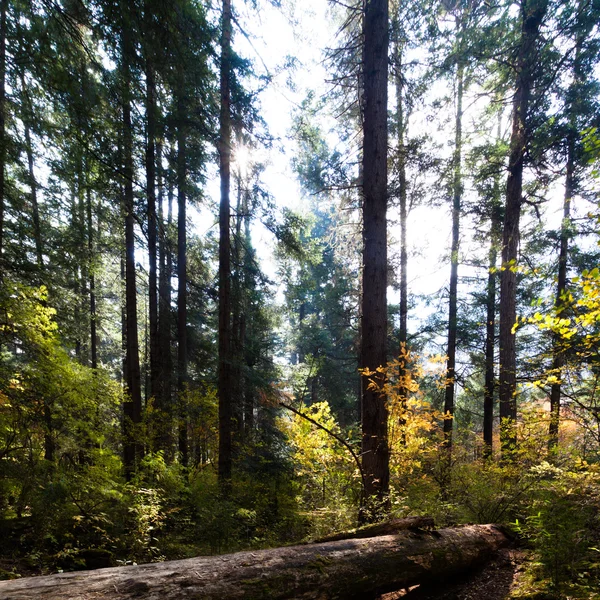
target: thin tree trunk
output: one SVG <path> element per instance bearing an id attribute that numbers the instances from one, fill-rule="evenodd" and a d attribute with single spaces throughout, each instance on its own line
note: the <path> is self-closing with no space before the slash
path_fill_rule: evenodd
<path id="1" fill-rule="evenodd" d="M 573 134 L 569 134 L 568 147 L 568 155 L 565 180 L 565 193 L 563 207 L 563 218 L 561 226 L 557 289 L 555 300 L 556 315 L 560 316 L 564 309 L 564 297 L 567 287 L 567 275 L 568 251 L 570 232 L 570 207 L 574 186 L 574 160 L 575 142 Z M 564 352 L 561 346 L 561 337 L 556 334 L 553 338 L 552 353 L 553 351 L 552 373 L 558 380 L 551 385 L 550 404 L 550 416 L 548 448 L 551 452 L 558 444 L 558 439 L 560 419 L 561 393 L 561 379 L 565 361 Z"/>
<path id="2" fill-rule="evenodd" d="M 158 142 L 156 147 L 158 186 L 158 221 L 160 233 L 159 238 L 159 290 L 158 341 L 159 347 L 158 358 L 159 378 L 157 383 L 156 396 L 158 418 L 156 423 L 157 429 L 155 441 L 155 450 L 161 450 L 170 456 L 172 445 L 171 434 L 173 415 L 171 404 L 171 373 L 172 369 L 171 350 L 171 287 L 170 283 L 172 270 L 170 245 L 168 237 L 172 218 L 172 187 L 169 183 L 168 200 L 168 221 L 166 225 L 163 214 L 163 190 L 164 180 L 161 166 L 162 162 L 162 143 Z"/>
<path id="3" fill-rule="evenodd" d="M 4 225 L 5 203 L 6 199 L 5 186 L 6 148 L 6 48 L 7 26 L 7 16 L 8 0 L 0 0 L 0 280 L 2 279 L 4 268 L 3 260 L 4 250 Z"/>
<path id="4" fill-rule="evenodd" d="M 364 37 L 364 54 L 363 75 L 364 79 L 363 172 L 363 274 L 361 368 L 374 372 L 387 364 L 387 225 L 386 221 L 387 201 L 387 138 L 388 28 L 388 0 L 368 0 L 365 6 L 363 33 Z M 368 377 L 362 376 L 362 459 L 365 476 L 365 490 L 360 512 L 361 522 L 380 520 L 387 510 L 389 487 L 389 451 L 387 435 L 388 412 L 385 395 L 368 384 L 372 379 L 379 389 L 384 383 L 384 375 L 380 372 Z"/>
<path id="5" fill-rule="evenodd" d="M 533 75 L 533 69 L 536 59 L 536 44 L 539 37 L 540 27 L 547 8 L 547 0 L 522 0 L 521 9 L 522 28 L 517 61 L 516 85 L 513 108 L 513 118 L 506 193 L 506 204 L 503 230 L 502 249 L 502 268 L 500 280 L 500 335 L 499 340 L 500 354 L 499 391 L 500 417 L 501 423 L 500 431 L 501 449 L 504 458 L 509 457 L 515 448 L 516 442 L 517 395 L 516 376 L 516 351 L 514 326 L 516 319 L 516 269 L 518 257 L 519 237 L 519 226 L 522 198 L 524 159 L 529 144 L 530 130 L 527 122 Z"/>
<path id="6" fill-rule="evenodd" d="M 241 370 L 243 355 L 243 338 L 242 323 L 243 319 L 242 260 L 242 243 L 241 236 L 242 214 L 242 178 L 239 169 L 236 176 L 237 198 L 235 216 L 235 230 L 232 247 L 233 269 L 231 278 L 232 285 L 231 294 L 231 378 L 232 416 L 238 435 L 243 435 L 244 428 L 243 424 L 244 408 L 242 395 L 244 389 Z"/>
<path id="7" fill-rule="evenodd" d="M 496 302 L 496 283 L 497 279 L 496 266 L 499 240 L 501 232 L 501 222 L 498 207 L 493 207 L 490 235 L 490 243 L 488 267 L 488 275 L 486 305 L 485 369 L 484 400 L 483 434 L 484 446 L 484 456 L 488 458 L 492 456 L 493 446 L 494 391 L 495 387 L 495 360 Z"/>
<path id="8" fill-rule="evenodd" d="M 218 147 L 220 162 L 220 179 L 221 191 L 219 229 L 220 233 L 219 242 L 219 354 L 218 377 L 219 409 L 219 452 L 218 469 L 219 481 L 226 494 L 230 484 L 232 468 L 232 435 L 233 427 L 231 373 L 231 344 L 230 251 L 230 180 L 231 134 L 230 96 L 232 15 L 230 0 L 223 0 L 222 9 L 221 66 L 220 73 L 220 133 Z"/>
<path id="9" fill-rule="evenodd" d="M 78 343 L 83 351 L 80 357 L 82 364 L 89 365 L 89 346 L 87 342 L 87 337 L 89 330 L 87 320 L 89 317 L 88 287 L 89 271 L 89 260 L 84 250 L 82 260 L 78 261 L 80 278 L 77 299 L 77 303 L 79 315 L 76 320 L 77 325 L 81 322 L 83 326 L 77 329 Z M 77 181 L 77 198 L 78 202 L 77 209 L 78 213 L 77 220 L 78 232 L 77 230 L 78 245 L 78 249 L 82 250 L 87 247 L 87 235 L 86 228 L 87 224 L 86 215 L 86 191 L 88 187 L 85 174 L 86 166 L 84 163 L 84 157 L 80 155 L 78 164 Z"/>
<path id="10" fill-rule="evenodd" d="M 93 216 L 91 192 L 89 186 L 86 191 L 87 199 L 86 205 L 87 211 L 88 254 L 89 292 L 90 326 L 90 362 L 92 369 L 97 369 L 98 365 L 97 350 L 97 317 L 96 300 L 95 277 L 95 248 L 94 239 Z"/>
<path id="11" fill-rule="evenodd" d="M 157 259 L 157 232 L 156 195 L 155 191 L 156 183 L 155 151 L 156 137 L 156 108 L 154 70 L 150 58 L 146 56 L 146 107 L 147 129 L 146 152 L 145 160 L 146 166 L 147 206 L 148 232 L 149 275 L 148 283 L 149 287 L 148 301 L 150 348 L 150 396 L 157 400 L 160 377 L 158 321 Z M 150 50 L 146 49 L 147 55 Z"/>
<path id="12" fill-rule="evenodd" d="M 130 63 L 133 52 L 129 27 L 129 16 L 125 1 L 122 5 L 124 17 L 122 36 L 122 47 L 123 71 L 122 75 L 123 97 L 123 154 L 125 229 L 125 302 L 126 324 L 126 374 L 127 398 L 124 404 L 125 431 L 124 454 L 125 473 L 128 478 L 132 476 L 141 453 L 136 426 L 141 422 L 142 408 L 137 313 L 137 301 L 134 228 L 133 157 L 132 125 L 131 118 Z"/>
<path id="13" fill-rule="evenodd" d="M 401 74 L 402 70 L 402 43 L 400 39 L 400 23 L 396 17 L 394 25 L 396 59 L 395 70 L 396 98 L 397 102 L 396 113 L 398 144 L 397 158 L 398 164 L 398 185 L 400 221 L 400 290 L 399 313 L 399 345 L 398 394 L 400 399 L 402 415 L 399 422 L 401 430 L 401 444 L 406 442 L 405 428 L 406 422 L 404 415 L 408 398 L 408 391 L 406 387 L 408 348 L 407 344 L 408 288 L 407 270 L 408 266 L 407 249 L 407 187 L 405 133 L 407 124 L 404 109 L 403 87 Z"/>
<path id="14" fill-rule="evenodd" d="M 38 187 L 34 169 L 34 163 L 33 146 L 31 136 L 31 124 L 33 117 L 33 109 L 27 89 L 23 72 L 20 75 L 25 115 L 23 121 L 25 136 L 25 146 L 27 157 L 31 204 L 34 239 L 36 254 L 36 259 L 37 265 L 40 270 L 40 277 L 43 266 L 43 249 L 41 233 L 39 210 L 37 192 Z"/>
<path id="15" fill-rule="evenodd" d="M 444 412 L 447 417 L 444 421 L 444 440 L 445 446 L 449 451 L 452 446 L 452 438 L 455 403 L 456 373 L 456 342 L 457 338 L 458 274 L 460 226 L 460 220 L 462 197 L 462 128 L 463 106 L 464 64 L 460 61 L 457 67 L 457 83 L 454 162 L 453 175 L 452 240 L 451 249 L 451 269 L 449 289 L 448 331 L 446 377 Z M 458 35 L 462 35 L 462 26 Z"/>
<path id="16" fill-rule="evenodd" d="M 578 134 L 576 114 L 575 114 L 572 99 L 569 108 L 569 129 L 567 135 L 567 159 L 565 181 L 565 190 L 563 206 L 563 219 L 561 225 L 557 289 L 555 301 L 555 308 L 558 316 L 563 312 L 564 296 L 567 289 L 567 275 L 569 244 L 571 233 L 570 207 L 575 191 L 575 165 L 576 143 Z M 553 358 L 552 370 L 557 379 L 551 388 L 550 402 L 551 400 L 548 448 L 550 452 L 558 445 L 559 433 L 561 398 L 561 380 L 565 363 L 564 351 L 561 347 L 560 336 L 554 335 L 552 348 Z M 570 91 L 572 96 L 577 93 L 576 86 L 580 84 L 583 78 L 582 67 L 581 46 L 589 33 L 589 29 L 594 25 L 591 19 L 588 25 L 580 30 L 577 36 L 573 69 L 574 80 Z"/>
<path id="17" fill-rule="evenodd" d="M 178 336 L 178 376 L 179 432 L 178 441 L 181 464 L 186 468 L 189 462 L 188 445 L 188 418 L 186 402 L 188 357 L 187 352 L 187 265 L 186 202 L 187 166 L 186 150 L 187 139 L 185 88 L 185 77 L 182 64 L 179 67 L 178 82 L 177 117 L 178 121 L 177 136 L 177 174 L 178 206 L 178 324 L 177 328 Z"/>
<path id="18" fill-rule="evenodd" d="M 247 343 L 251 336 L 252 321 L 248 313 L 252 305 L 250 301 L 250 297 L 254 284 L 254 280 L 250 273 L 250 269 L 252 268 L 253 256 L 250 228 L 250 219 L 247 194 L 245 194 L 243 207 L 244 219 L 244 271 L 243 275 L 244 285 L 244 293 L 245 299 L 243 321 L 243 334 L 244 361 L 246 368 L 246 373 L 244 379 L 244 431 L 247 439 L 251 436 L 254 428 L 254 385 L 252 379 L 252 375 L 256 360 L 249 343 Z"/>
<path id="19" fill-rule="evenodd" d="M 485 371 L 484 396 L 483 435 L 484 445 L 483 453 L 485 458 L 491 458 L 493 454 L 493 433 L 495 378 L 495 350 L 496 328 L 497 264 L 498 249 L 500 245 L 502 232 L 501 197 L 501 174 L 499 169 L 494 175 L 494 181 L 491 211 L 489 260 L 488 265 L 488 277 L 486 303 Z M 499 110 L 498 117 L 497 142 L 500 143 L 502 139 L 502 114 Z"/>

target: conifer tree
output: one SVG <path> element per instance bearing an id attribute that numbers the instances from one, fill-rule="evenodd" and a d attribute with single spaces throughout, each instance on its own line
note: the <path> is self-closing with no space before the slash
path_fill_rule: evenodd
<path id="1" fill-rule="evenodd" d="M 389 484 L 389 452 L 387 436 L 387 413 L 386 399 L 380 388 L 385 379 L 380 369 L 387 364 L 387 228 L 386 217 L 388 196 L 387 183 L 387 126 L 388 43 L 389 33 L 387 0 L 366 0 L 363 33 L 364 42 L 363 57 L 363 70 L 364 112 L 362 162 L 363 233 L 361 353 L 361 367 L 374 374 L 362 377 L 362 445 L 361 449 L 363 469 L 365 476 L 365 496 L 361 510 L 361 522 L 380 520 L 385 513 L 388 500 Z M 376 386 L 368 385 L 371 379 Z"/>

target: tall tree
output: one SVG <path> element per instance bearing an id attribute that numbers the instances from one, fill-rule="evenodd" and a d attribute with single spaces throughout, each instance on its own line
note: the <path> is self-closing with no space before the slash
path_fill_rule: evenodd
<path id="1" fill-rule="evenodd" d="M 134 174 L 133 147 L 133 128 L 131 116 L 132 93 L 131 66 L 134 59 L 134 50 L 131 27 L 132 17 L 129 2 L 122 2 L 121 62 L 123 165 L 123 201 L 125 217 L 125 306 L 126 328 L 126 355 L 125 359 L 127 395 L 124 405 L 125 433 L 124 454 L 124 463 L 127 476 L 131 477 L 139 460 L 141 450 L 137 437 L 139 433 L 136 429 L 142 418 L 141 380 L 139 356 L 135 251 L 135 237 L 134 230 L 135 212 L 133 186 Z"/>
<path id="2" fill-rule="evenodd" d="M 0 277 L 2 277 L 4 270 L 3 260 L 4 242 L 4 222 L 6 197 L 5 184 L 6 154 L 6 49 L 7 27 L 7 16 L 8 0 L 0 0 Z"/>
<path id="3" fill-rule="evenodd" d="M 149 266 L 148 281 L 149 293 L 148 300 L 150 347 L 150 395 L 156 397 L 159 391 L 160 383 L 158 324 L 157 251 L 157 236 L 156 185 L 156 124 L 157 116 L 155 70 L 152 42 L 153 38 L 153 8 L 150 0 L 146 0 L 144 15 L 144 50 L 146 89 L 145 105 L 146 121 L 146 145 L 145 160 L 148 234 L 148 254 Z"/>
<path id="4" fill-rule="evenodd" d="M 541 25 L 547 10 L 548 0 L 521 0 L 519 17 L 520 29 L 515 68 L 515 90 L 513 103 L 512 126 L 502 243 L 502 268 L 500 280 L 500 330 L 499 344 L 500 352 L 499 393 L 501 428 L 501 445 L 503 456 L 509 456 L 516 443 L 517 394 L 516 377 L 516 354 L 515 337 L 517 268 L 519 240 L 519 228 L 522 200 L 524 163 L 531 136 L 530 107 L 531 94 L 539 58 L 538 47 Z"/>
<path id="5" fill-rule="evenodd" d="M 460 222 L 462 207 L 463 181 L 462 164 L 463 142 L 463 100 L 465 81 L 465 66 L 463 52 L 463 40 L 466 18 L 465 12 L 470 9 L 466 8 L 455 15 L 456 43 L 456 97 L 454 154 L 452 162 L 452 220 L 451 253 L 451 268 L 449 286 L 447 355 L 447 367 L 444 408 L 444 412 L 448 418 L 444 419 L 444 443 L 449 450 L 452 445 L 453 418 L 455 407 L 456 373 L 456 355 L 458 320 L 458 274 L 460 231 Z"/>
<path id="6" fill-rule="evenodd" d="M 403 58 L 405 41 L 401 23 L 401 15 L 397 12 L 393 21 L 394 49 L 394 75 L 396 94 L 397 164 L 399 211 L 400 225 L 400 288 L 398 345 L 399 353 L 399 388 L 398 393 L 405 405 L 408 391 L 403 384 L 405 380 L 408 365 L 406 364 L 408 335 L 408 268 L 407 223 L 408 214 L 407 205 L 407 153 L 406 140 L 407 118 L 406 101 L 404 87 Z"/>
<path id="7" fill-rule="evenodd" d="M 361 408 L 362 438 L 361 450 L 365 484 L 364 496 L 360 516 L 362 522 L 378 520 L 385 514 L 389 490 L 389 451 L 387 435 L 388 413 L 385 394 L 380 390 L 385 378 L 380 369 L 387 364 L 387 199 L 387 156 L 388 130 L 387 115 L 388 53 L 389 33 L 387 0 L 367 0 L 364 9 L 363 38 L 363 72 L 364 108 L 362 160 L 363 242 L 362 314 L 361 367 L 374 375 L 362 377 L 362 404 Z M 371 379 L 376 385 L 368 385 Z"/>
<path id="8" fill-rule="evenodd" d="M 177 202 L 178 209 L 177 230 L 177 266 L 178 282 L 177 305 L 177 353 L 178 372 L 177 386 L 179 409 L 179 434 L 178 441 L 181 464 L 187 467 L 189 458 L 188 453 L 188 424 L 186 404 L 186 395 L 188 380 L 187 291 L 187 228 L 186 205 L 187 177 L 187 118 L 186 109 L 187 99 L 184 62 L 180 62 L 177 68 L 176 112 L 177 126 Z"/>
<path id="9" fill-rule="evenodd" d="M 231 118 L 231 81 L 232 55 L 231 47 L 232 23 L 231 0 L 223 0 L 221 23 L 220 103 L 220 124 L 218 148 L 219 156 L 220 187 L 221 193 L 219 215 L 219 353 L 218 376 L 219 410 L 219 455 L 218 472 L 220 482 L 226 492 L 231 478 L 232 458 L 233 409 L 232 405 L 231 354 L 231 304 L 230 283 L 231 269 L 230 210 Z"/>
<path id="10" fill-rule="evenodd" d="M 566 121 L 565 142 L 565 174 L 563 208 L 563 217 L 560 229 L 557 283 L 554 303 L 557 317 L 563 314 L 568 283 L 569 243 L 573 235 L 574 225 L 571 218 L 571 206 L 573 199 L 579 191 L 582 167 L 588 159 L 580 139 L 580 130 L 588 127 L 598 119 L 597 108 L 598 85 L 593 76 L 593 71 L 596 67 L 599 53 L 598 42 L 590 34 L 599 17 L 597 4 L 581 0 L 577 4 L 573 21 L 574 48 L 571 69 L 571 82 L 566 91 L 564 112 Z M 550 417 L 548 447 L 550 451 L 557 446 L 559 439 L 562 376 L 566 361 L 565 352 L 560 335 L 555 333 L 552 342 L 552 372 L 556 379 L 551 387 L 550 400 Z"/>

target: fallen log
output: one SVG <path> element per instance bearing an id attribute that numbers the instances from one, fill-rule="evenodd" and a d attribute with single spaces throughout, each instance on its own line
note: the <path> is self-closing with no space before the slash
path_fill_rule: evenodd
<path id="1" fill-rule="evenodd" d="M 392 535 L 287 547 L 213 557 L 205 557 L 151 564 L 102 569 L 97 571 L 75 572 L 0 582 L 0 597 L 4 600 L 127 600 L 131 599 L 158 600 L 303 599 L 366 598 L 419 583 L 423 580 L 442 580 L 469 570 L 488 559 L 496 550 L 508 544 L 508 537 L 495 525 L 472 525 L 433 531 L 407 531 Z"/>
<path id="2" fill-rule="evenodd" d="M 350 530 L 329 535 L 310 542 L 311 543 L 319 543 L 343 540 L 346 539 L 357 539 L 396 534 L 401 531 L 411 530 L 434 529 L 434 521 L 432 517 L 413 516 L 394 519 L 385 522 L 368 525 Z"/>

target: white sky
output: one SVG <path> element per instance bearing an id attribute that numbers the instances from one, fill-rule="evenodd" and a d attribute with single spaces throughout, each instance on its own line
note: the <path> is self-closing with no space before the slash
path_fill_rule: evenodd
<path id="1" fill-rule="evenodd" d="M 290 166 L 295 144 L 287 139 L 291 125 L 292 113 L 304 99 L 308 90 L 315 90 L 317 97 L 328 89 L 328 73 L 322 62 L 324 48 L 336 45 L 335 35 L 336 27 L 329 19 L 327 0 L 304 0 L 287 4 L 283 9 L 273 8 L 267 0 L 262 0 L 260 11 L 251 11 L 247 5 L 237 2 L 235 8 L 240 11 L 239 20 L 250 41 L 235 27 L 235 49 L 243 56 L 253 60 L 257 72 L 265 72 L 265 67 L 272 73 L 279 73 L 260 97 L 260 112 L 265 120 L 270 134 L 278 140 L 270 151 L 260 151 L 259 160 L 266 161 L 267 166 L 262 180 L 279 207 L 286 206 L 301 213 L 308 208 L 303 201 L 300 188 Z M 409 294 L 432 295 L 448 284 L 450 268 L 448 257 L 450 245 L 450 202 L 440 194 L 443 206 L 436 208 L 421 206 L 412 210 L 408 220 L 409 256 Z M 258 222 L 253 227 L 253 239 L 263 270 L 269 278 L 276 281 L 276 267 L 272 255 L 274 237 Z M 560 224 L 562 190 L 560 184 L 551 195 L 553 199 L 545 209 L 545 221 L 548 226 L 555 227 Z M 483 252 L 487 255 L 487 248 L 480 248 L 472 239 L 471 224 L 464 217 L 461 226 L 461 255 Z M 434 138 L 453 141 L 453 118 L 436 132 L 431 132 Z M 219 194 L 217 171 L 209 184 L 208 191 L 214 206 L 218 206 Z M 430 130 L 432 126 L 417 109 L 412 134 L 423 128 Z M 420 305 L 411 316 L 414 328 L 427 312 L 435 311 L 436 307 L 426 308 Z M 291 73 L 281 69 L 287 55 L 298 58 L 298 67 Z M 460 265 L 459 276 L 472 275 L 486 276 L 484 271 Z M 451 94 L 447 83 L 441 83 L 435 95 Z M 472 112 L 465 120 L 465 138 L 473 124 Z M 399 240 L 399 228 L 390 227 L 390 239 Z M 398 303 L 398 293 L 390 289 L 389 302 Z M 200 229 L 205 233 L 207 220 L 200 216 Z M 293 79 L 295 91 L 286 84 L 289 77 Z M 451 143 L 443 149 L 444 154 L 452 151 Z M 395 100 L 392 91 L 390 97 L 390 110 Z M 464 106 L 470 106 L 468 97 Z M 390 253 L 397 251 L 391 247 Z"/>

